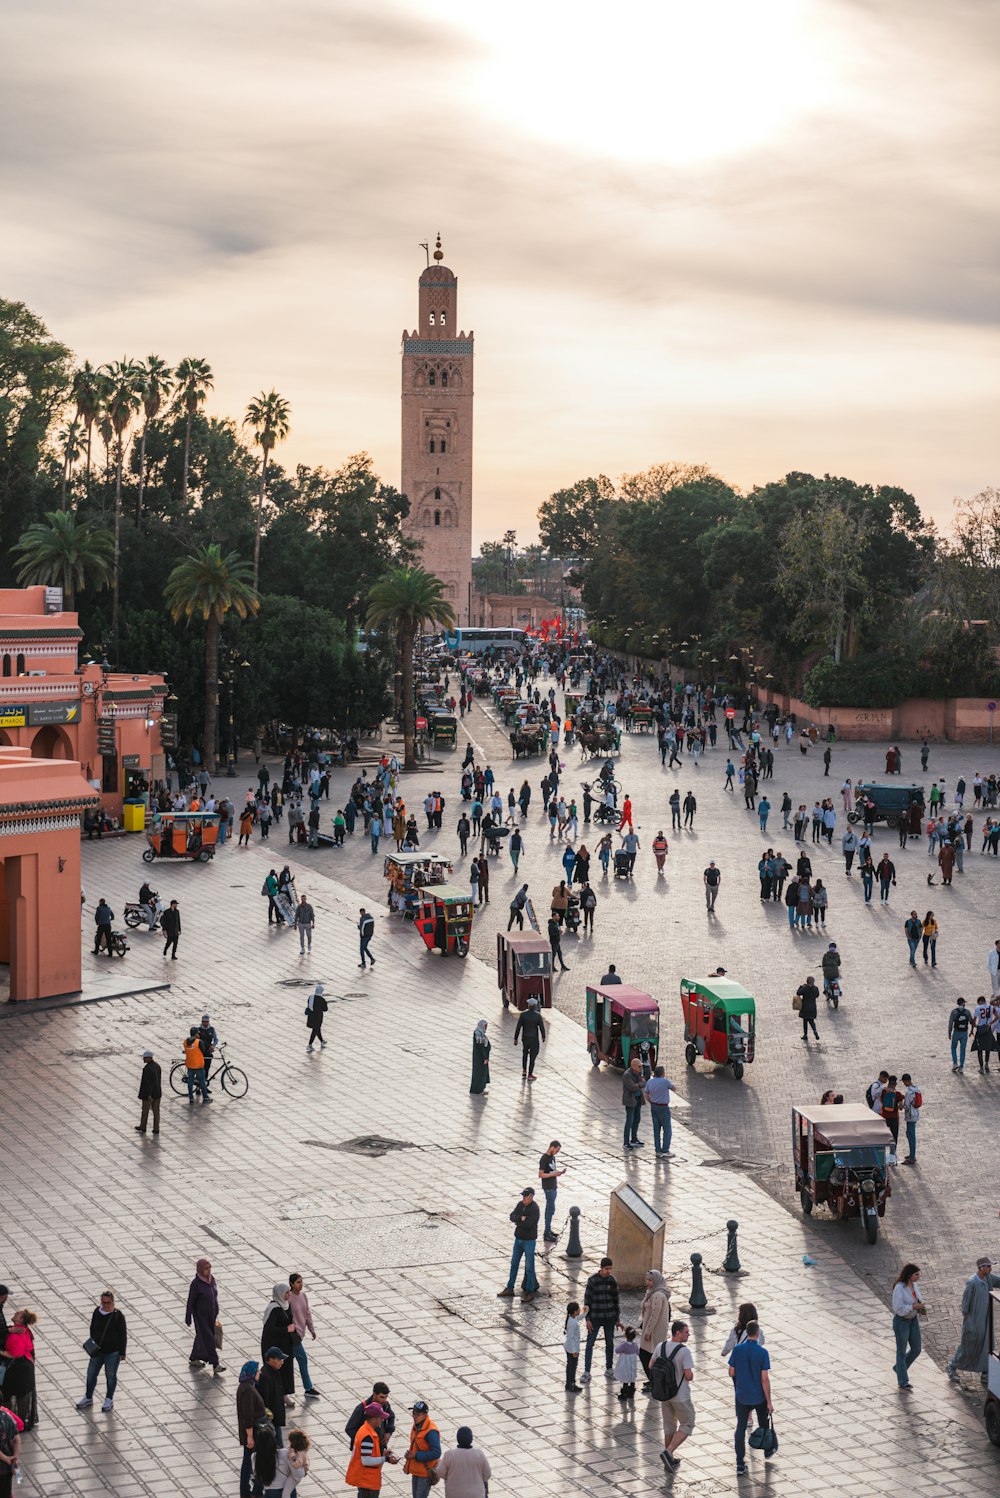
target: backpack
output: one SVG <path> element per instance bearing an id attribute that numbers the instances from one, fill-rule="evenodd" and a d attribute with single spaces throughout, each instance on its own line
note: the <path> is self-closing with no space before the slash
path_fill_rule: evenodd
<path id="1" fill-rule="evenodd" d="M 675 1398 L 680 1388 L 681 1381 L 675 1360 L 683 1344 L 677 1343 L 668 1357 L 663 1350 L 667 1344 L 662 1342 L 660 1352 L 650 1364 L 649 1377 L 652 1398 L 660 1403 Z"/>
<path id="2" fill-rule="evenodd" d="M 870 1109 L 873 1107 L 877 1083 L 872 1082 L 866 1090 L 865 1097 L 867 1105 Z"/>
<path id="3" fill-rule="evenodd" d="M 362 919 L 360 926 L 360 934 L 362 938 L 369 939 L 373 936 L 375 929 L 375 924 L 372 916 L 369 914 Z"/>
<path id="4" fill-rule="evenodd" d="M 923 1105 L 922 1093 L 918 1088 L 914 1093 L 911 1103 L 912 1106 L 919 1110 Z"/>

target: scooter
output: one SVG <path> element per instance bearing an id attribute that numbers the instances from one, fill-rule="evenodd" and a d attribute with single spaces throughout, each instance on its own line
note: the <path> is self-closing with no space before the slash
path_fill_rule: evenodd
<path id="1" fill-rule="evenodd" d="M 830 979 L 824 979 L 824 995 L 828 1002 L 832 1003 L 834 1009 L 838 1009 L 842 993 L 841 980 L 837 977 Z"/>
<path id="2" fill-rule="evenodd" d="M 147 920 L 144 908 L 139 902 L 127 902 L 124 907 L 124 918 L 127 926 L 134 929 L 147 924 Z M 154 921 L 149 930 L 158 930 L 159 920 L 164 908 L 163 903 L 156 892 L 152 892 L 153 896 L 152 907 L 154 915 Z"/>

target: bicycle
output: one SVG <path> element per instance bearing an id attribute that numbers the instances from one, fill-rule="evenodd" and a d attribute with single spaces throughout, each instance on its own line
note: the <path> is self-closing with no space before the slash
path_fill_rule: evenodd
<path id="1" fill-rule="evenodd" d="M 221 1081 L 222 1088 L 230 1097 L 241 1098 L 247 1094 L 249 1085 L 247 1076 L 241 1069 L 232 1065 L 226 1058 L 225 1053 L 226 1047 L 225 1043 L 219 1043 L 217 1050 L 220 1061 L 214 1072 L 209 1071 L 206 1076 L 206 1086 L 217 1079 Z M 188 1092 L 186 1062 L 181 1060 L 173 1063 L 169 1076 L 170 1087 L 177 1095 L 184 1095 Z"/>

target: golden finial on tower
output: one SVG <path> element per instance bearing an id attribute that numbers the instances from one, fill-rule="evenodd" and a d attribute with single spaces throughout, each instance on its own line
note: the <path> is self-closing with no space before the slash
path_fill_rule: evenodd
<path id="1" fill-rule="evenodd" d="M 433 258 L 438 262 L 443 261 L 443 251 L 441 247 L 441 237 L 439 232 L 436 237 L 436 246 Z"/>

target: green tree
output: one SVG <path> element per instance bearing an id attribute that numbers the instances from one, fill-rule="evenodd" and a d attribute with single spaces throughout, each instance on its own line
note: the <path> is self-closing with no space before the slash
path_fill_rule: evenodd
<path id="1" fill-rule="evenodd" d="M 137 389 L 142 405 L 144 417 L 139 458 L 138 493 L 136 513 L 141 518 L 146 482 L 146 461 L 147 443 L 150 429 L 170 395 L 172 387 L 172 374 L 166 361 L 157 355 L 151 354 L 137 368 Z"/>
<path id="2" fill-rule="evenodd" d="M 26 529 L 14 549 L 20 560 L 17 571 L 18 582 L 25 586 L 41 584 L 62 587 L 66 611 L 75 610 L 75 595 L 90 582 L 99 587 L 105 587 L 113 575 L 113 538 L 110 532 L 90 522 L 82 521 L 64 510 L 47 513 L 44 523 L 35 523 Z"/>
<path id="3" fill-rule="evenodd" d="M 138 366 L 132 361 L 124 359 L 103 367 L 101 372 L 105 381 L 104 403 L 115 441 L 114 548 L 114 560 L 112 622 L 111 628 L 116 662 L 119 648 L 119 634 L 118 623 L 122 484 L 125 432 L 140 406 Z"/>
<path id="4" fill-rule="evenodd" d="M 259 609 L 259 598 L 251 582 L 246 562 L 236 553 L 223 554 L 218 542 L 203 546 L 172 569 L 164 593 L 174 621 L 199 615 L 206 623 L 205 660 L 205 680 L 204 757 L 209 773 L 214 773 L 218 710 L 218 661 L 220 627 L 231 610 L 243 619 Z"/>
<path id="5" fill-rule="evenodd" d="M 401 687 L 405 769 L 416 769 L 415 743 L 414 648 L 417 634 L 425 624 L 451 628 L 455 622 L 455 609 L 444 599 L 442 581 L 417 565 L 391 568 L 371 589 L 368 600 L 367 620 L 369 627 L 389 631 L 396 641 L 402 680 Z"/>
<path id="6" fill-rule="evenodd" d="M 256 589 L 259 577 L 260 543 L 269 454 L 278 442 L 288 435 L 290 409 L 287 401 L 272 389 L 269 393 L 262 392 L 249 402 L 243 424 L 253 427 L 255 441 L 261 449 L 261 464 L 255 530 L 253 562 L 253 584 Z"/>
<path id="7" fill-rule="evenodd" d="M 195 416 L 201 409 L 214 382 L 213 372 L 207 361 L 201 358 L 188 356 L 182 359 L 173 374 L 176 384 L 175 398 L 180 409 L 185 413 L 186 419 L 183 464 L 182 507 L 186 509 L 188 496 L 192 423 Z"/>
<path id="8" fill-rule="evenodd" d="M 73 374 L 71 394 L 75 404 L 76 419 L 83 428 L 86 440 L 85 459 L 85 490 L 89 492 L 91 468 L 93 428 L 100 412 L 102 395 L 102 381 L 98 371 L 89 361 L 85 361 Z"/>
<path id="9" fill-rule="evenodd" d="M 613 482 L 603 474 L 578 481 L 569 487 L 555 492 L 540 505 L 538 514 L 541 543 L 555 556 L 586 560 L 594 555 L 604 533 L 608 510 L 617 499 Z"/>
<path id="10" fill-rule="evenodd" d="M 5 558 L 24 525 L 55 499 L 46 478 L 46 449 L 50 430 L 61 411 L 70 385 L 72 356 L 67 347 L 51 337 L 45 324 L 22 303 L 0 299 L 0 556 Z"/>

